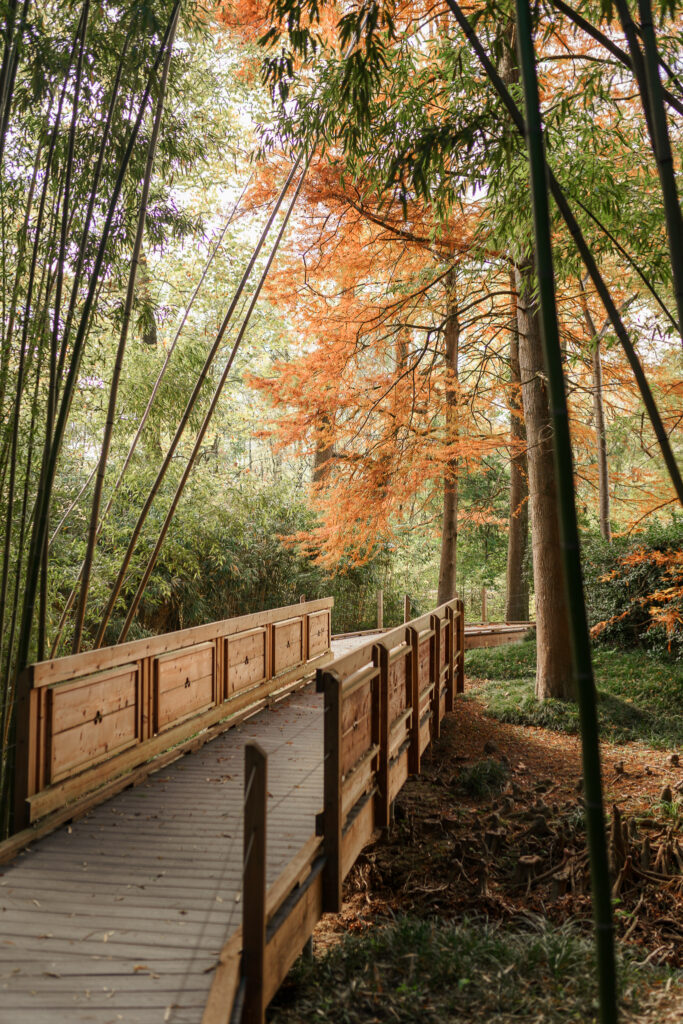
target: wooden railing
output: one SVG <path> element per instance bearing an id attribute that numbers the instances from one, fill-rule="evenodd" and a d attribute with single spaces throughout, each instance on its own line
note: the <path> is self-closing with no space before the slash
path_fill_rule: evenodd
<path id="1" fill-rule="evenodd" d="M 418 773 L 425 749 L 439 734 L 443 714 L 453 709 L 455 694 L 464 687 L 464 614 L 461 600 L 455 600 L 378 638 L 317 670 L 317 686 L 324 694 L 324 806 L 316 832 L 268 892 L 265 884 L 267 780 L 267 759 L 256 743 L 247 745 L 245 759 L 245 796 L 242 930 L 229 939 L 222 953 L 202 1024 L 263 1024 L 266 1008 L 324 912 L 336 912 L 341 908 L 342 883 L 364 846 L 390 821 L 391 805 L 409 774 Z"/>
<path id="2" fill-rule="evenodd" d="M 47 815 L 53 823 L 106 798 L 132 781 L 132 773 L 145 774 L 256 711 L 270 699 L 297 684 L 330 658 L 330 617 L 333 599 L 323 599 L 258 613 L 32 665 L 23 676 L 18 707 L 15 800 L 15 829 L 24 829 Z"/>

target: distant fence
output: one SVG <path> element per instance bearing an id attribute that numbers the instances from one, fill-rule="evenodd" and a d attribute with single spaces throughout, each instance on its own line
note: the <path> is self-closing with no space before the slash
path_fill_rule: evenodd
<path id="1" fill-rule="evenodd" d="M 418 773 L 425 749 L 439 734 L 443 714 L 453 709 L 455 695 L 464 688 L 464 615 L 461 601 L 456 600 L 378 637 L 317 671 L 317 686 L 324 694 L 323 808 L 316 831 L 269 891 L 266 887 L 267 795 L 267 760 L 258 744 L 248 744 L 245 754 L 245 804 L 244 817 L 242 929 L 224 946 L 202 1024 L 262 1024 L 267 1006 L 307 942 L 324 911 L 335 912 L 341 908 L 342 884 L 362 849 L 378 830 L 389 825 L 391 805 L 410 773 Z"/>
<path id="2" fill-rule="evenodd" d="M 18 705 L 15 786 L 15 829 L 25 829 L 47 816 L 49 827 L 108 797 L 131 782 L 135 771 L 142 775 L 263 707 L 272 696 L 296 685 L 330 657 L 330 616 L 333 600 L 329 598 L 257 613 L 32 665 L 23 676 Z"/>

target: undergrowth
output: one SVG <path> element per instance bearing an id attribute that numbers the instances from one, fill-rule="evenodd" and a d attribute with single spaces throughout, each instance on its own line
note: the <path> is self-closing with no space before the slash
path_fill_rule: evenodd
<path id="1" fill-rule="evenodd" d="M 476 1020 L 492 1022 L 546 1022 L 552 1024 L 593 1021 L 596 1017 L 597 990 L 592 971 L 586 968 L 594 956 L 591 940 L 570 926 L 555 927 L 532 917 L 516 928 L 493 925 L 483 920 L 445 921 L 403 917 L 390 924 L 373 927 L 360 934 L 346 936 L 340 943 L 313 961 L 299 960 L 268 1014 L 273 1024 L 304 1024 L 308 1022 L 343 1024 L 365 1024 L 370 1021 L 433 1024 L 462 1024 Z M 650 985 L 662 974 L 626 961 L 620 971 L 623 1004 L 634 1006 L 636 991 L 646 976 Z"/>
<path id="2" fill-rule="evenodd" d="M 507 767 L 499 761 L 492 759 L 486 759 L 474 763 L 462 769 L 458 779 L 459 786 L 471 797 L 475 799 L 484 799 L 494 795 L 502 790 L 509 776 Z"/>
<path id="3" fill-rule="evenodd" d="M 641 741 L 650 746 L 668 748 L 683 746 L 683 665 L 679 660 L 641 650 L 620 650 L 598 647 L 592 652 L 598 695 L 598 710 L 602 737 L 613 742 Z M 468 651 L 466 658 L 466 670 L 470 678 L 488 680 L 485 689 L 478 694 L 490 715 L 501 721 L 519 725 L 544 727 L 552 730 L 573 733 L 579 732 L 578 708 L 575 703 L 549 699 L 539 703 L 534 696 L 536 660 L 535 644 L 530 640 L 519 644 Z"/>

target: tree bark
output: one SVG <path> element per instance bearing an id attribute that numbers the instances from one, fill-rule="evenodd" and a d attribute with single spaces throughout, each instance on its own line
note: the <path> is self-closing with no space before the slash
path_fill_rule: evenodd
<path id="1" fill-rule="evenodd" d="M 313 458 L 313 466 L 312 479 L 314 484 L 321 484 L 328 476 L 335 455 L 334 442 L 331 437 L 331 427 L 329 415 L 323 411 L 319 416 L 316 427 L 315 446 Z"/>
<path id="2" fill-rule="evenodd" d="M 458 455 L 452 454 L 447 460 L 444 471 L 444 494 L 438 596 L 438 604 L 442 604 L 456 597 L 457 540 L 458 536 Z M 446 404 L 446 424 L 447 444 L 452 447 L 457 439 L 457 398 L 459 338 L 460 330 L 455 282 L 455 270 L 450 270 L 446 278 L 446 320 L 444 329 L 446 382 L 445 400 Z"/>
<path id="3" fill-rule="evenodd" d="M 510 366 L 511 377 L 510 414 L 511 459 L 510 463 L 509 524 L 506 584 L 506 600 L 505 619 L 512 622 L 529 620 L 529 584 L 526 568 L 526 560 L 528 544 L 528 478 L 527 441 L 522 402 L 522 382 L 519 357 L 519 334 L 517 322 L 517 302 L 513 294 L 511 307 Z M 516 291 L 515 273 L 510 271 L 511 291 Z"/>
<path id="4" fill-rule="evenodd" d="M 527 263 L 516 268 L 520 368 L 522 381 L 522 396 L 528 443 L 528 471 L 536 616 L 537 651 L 536 695 L 538 699 L 552 698 L 574 699 L 574 691 L 569 626 L 564 586 L 552 444 L 552 429 L 544 368 L 539 318 L 532 297 L 531 266 Z"/>

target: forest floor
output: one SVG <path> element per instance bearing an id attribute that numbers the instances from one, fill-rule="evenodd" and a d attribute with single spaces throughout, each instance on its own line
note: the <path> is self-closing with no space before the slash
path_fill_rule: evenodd
<path id="1" fill-rule="evenodd" d="M 395 803 L 395 820 L 387 835 L 365 850 L 347 879 L 342 913 L 324 918 L 315 933 L 315 960 L 297 964 L 272 1009 L 270 1018 L 280 1024 L 310 1021 L 360 1022 L 420 1021 L 551 1022 L 594 1020 L 596 992 L 593 978 L 588 864 L 583 817 L 579 736 L 556 730 L 501 721 L 500 686 L 469 676 L 466 697 L 443 723 L 441 739 L 423 760 L 422 775 L 409 780 Z M 624 1020 L 665 1024 L 683 1019 L 683 760 L 654 735 L 655 744 L 603 742 L 602 759 Z"/>

